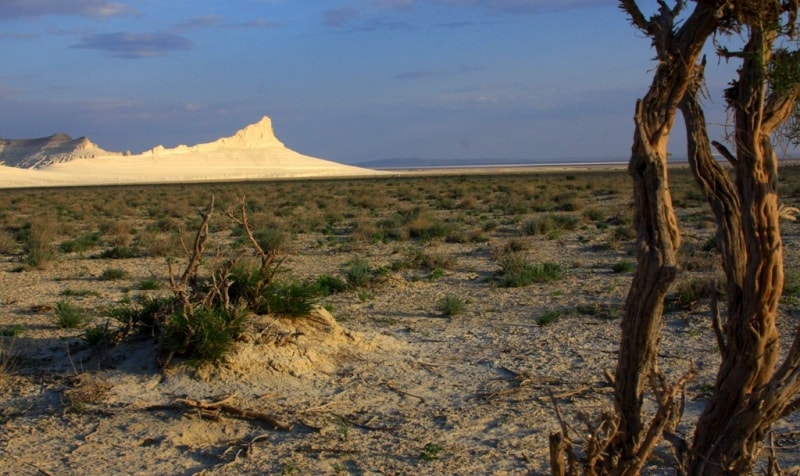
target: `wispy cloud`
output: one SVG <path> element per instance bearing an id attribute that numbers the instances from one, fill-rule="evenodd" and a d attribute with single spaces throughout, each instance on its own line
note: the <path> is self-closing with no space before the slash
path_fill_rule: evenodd
<path id="1" fill-rule="evenodd" d="M 331 27 L 342 27 L 350 24 L 359 17 L 359 12 L 357 9 L 349 7 L 344 7 L 342 8 L 331 9 L 324 12 L 324 24 Z"/>
<path id="2" fill-rule="evenodd" d="M 95 18 L 103 18 L 127 15 L 135 15 L 137 11 L 121 3 L 97 0 L 1 0 L 0 5 L 0 21 L 31 17 L 29 18 L 57 15 L 74 15 Z"/>
<path id="3" fill-rule="evenodd" d="M 274 28 L 283 26 L 283 23 L 279 22 L 258 19 L 240 23 L 225 23 L 225 17 L 217 15 L 210 15 L 206 16 L 201 16 L 192 18 L 187 21 L 173 25 L 176 30 L 184 30 L 208 28 L 228 28 L 232 29 L 245 28 L 257 29 L 264 28 Z"/>
<path id="4" fill-rule="evenodd" d="M 118 32 L 93 35 L 82 38 L 80 42 L 72 46 L 72 48 L 100 50 L 112 57 L 128 59 L 148 58 L 161 55 L 171 51 L 182 51 L 194 49 L 195 45 L 189 39 L 167 32 L 145 33 L 133 33 Z"/>
<path id="5" fill-rule="evenodd" d="M 208 15 L 206 16 L 201 16 L 192 18 L 187 21 L 175 25 L 175 28 L 185 30 L 185 29 L 202 28 L 211 28 L 220 26 L 225 17 L 218 15 Z"/>

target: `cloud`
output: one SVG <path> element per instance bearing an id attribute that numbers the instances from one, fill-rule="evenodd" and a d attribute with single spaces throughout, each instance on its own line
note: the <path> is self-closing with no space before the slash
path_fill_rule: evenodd
<path id="1" fill-rule="evenodd" d="M 244 28 L 253 29 L 281 27 L 284 23 L 258 19 L 240 23 L 232 23 L 228 24 L 224 23 L 224 17 L 217 15 L 210 15 L 191 18 L 190 20 L 174 25 L 177 30 L 184 30 L 206 28 L 229 28 L 233 29 Z"/>
<path id="2" fill-rule="evenodd" d="M 95 18 L 103 18 L 127 15 L 135 15 L 137 11 L 121 3 L 100 0 L 3 0 L 0 3 L 0 21 L 32 17 L 38 17 L 56 15 L 74 15 Z"/>
<path id="3" fill-rule="evenodd" d="M 205 16 L 201 16 L 192 18 L 186 22 L 180 23 L 175 25 L 175 28 L 185 30 L 185 29 L 202 28 L 207 28 L 216 27 L 220 25 L 224 18 L 223 16 L 217 15 L 209 15 Z"/>
<path id="4" fill-rule="evenodd" d="M 336 27 L 340 27 L 348 25 L 359 16 L 359 12 L 354 8 L 344 7 L 335 9 L 327 10 L 324 14 L 324 24 L 327 26 Z"/>
<path id="5" fill-rule="evenodd" d="M 171 51 L 182 51 L 194 49 L 195 45 L 189 39 L 167 32 L 147 33 L 133 33 L 118 32 L 86 36 L 80 42 L 72 46 L 72 48 L 100 50 L 112 57 L 130 59 L 144 58 L 158 56 Z"/>

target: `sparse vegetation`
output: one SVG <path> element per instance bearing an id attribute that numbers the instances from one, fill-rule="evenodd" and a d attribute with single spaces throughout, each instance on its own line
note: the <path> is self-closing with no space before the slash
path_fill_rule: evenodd
<path id="1" fill-rule="evenodd" d="M 55 309 L 55 324 L 61 328 L 71 329 L 83 327 L 88 322 L 89 316 L 85 310 L 66 300 L 62 300 L 57 303 Z"/>
<path id="2" fill-rule="evenodd" d="M 562 274 L 561 266 L 556 263 L 548 262 L 537 264 L 532 263 L 520 254 L 507 254 L 501 260 L 498 275 L 498 285 L 502 287 L 520 287 L 527 286 L 534 283 L 547 283 L 561 278 Z"/>
<path id="3" fill-rule="evenodd" d="M 466 301 L 458 296 L 451 294 L 447 294 L 439 300 L 437 307 L 437 310 L 446 316 L 456 316 L 462 314 L 465 310 L 467 305 Z"/>

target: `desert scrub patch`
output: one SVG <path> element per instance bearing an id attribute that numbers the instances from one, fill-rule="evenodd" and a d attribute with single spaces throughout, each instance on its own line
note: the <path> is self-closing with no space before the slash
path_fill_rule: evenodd
<path id="1" fill-rule="evenodd" d="M 427 253 L 422 247 L 416 247 L 408 250 L 407 255 L 407 261 L 410 267 L 426 269 L 430 270 L 437 269 L 451 269 L 456 263 L 456 258 L 449 254 L 435 254 Z"/>
<path id="2" fill-rule="evenodd" d="M 347 290 L 347 283 L 343 280 L 337 277 L 328 275 L 321 275 L 313 282 L 319 296 L 327 296 Z"/>
<path id="3" fill-rule="evenodd" d="M 626 273 L 634 271 L 636 269 L 636 265 L 634 262 L 627 260 L 622 260 L 613 264 L 611 269 L 615 273 Z"/>
<path id="4" fill-rule="evenodd" d="M 100 293 L 94 290 L 88 289 L 77 289 L 67 288 L 60 291 L 59 295 L 66 297 L 96 297 L 100 296 Z"/>
<path id="5" fill-rule="evenodd" d="M 124 279 L 128 277 L 128 272 L 123 269 L 119 268 L 105 268 L 99 277 L 100 281 L 106 281 L 119 280 Z"/>
<path id="6" fill-rule="evenodd" d="M 105 324 L 93 326 L 86 329 L 81 337 L 81 339 L 90 347 L 97 350 L 109 347 L 114 343 L 115 332 L 109 328 L 109 324 L 108 320 Z"/>
<path id="7" fill-rule="evenodd" d="M 713 284 L 708 279 L 694 278 L 679 283 L 674 287 L 674 291 L 665 297 L 665 307 L 669 310 L 683 309 L 684 310 L 690 310 L 694 309 L 700 299 L 710 296 L 714 289 Z"/>
<path id="8" fill-rule="evenodd" d="M 375 275 L 368 261 L 364 258 L 356 257 L 344 264 L 343 271 L 347 283 L 350 288 L 357 288 L 362 287 L 370 283 L 373 279 Z"/>
<path id="9" fill-rule="evenodd" d="M 456 316 L 464 313 L 467 306 L 467 302 L 459 296 L 452 294 L 446 294 L 437 302 L 437 310 L 442 314 L 446 316 Z"/>
<path id="10" fill-rule="evenodd" d="M 79 253 L 84 252 L 92 248 L 99 246 L 101 239 L 101 233 L 96 232 L 92 233 L 84 234 L 76 238 L 62 242 L 58 248 L 63 253 Z"/>
<path id="11" fill-rule="evenodd" d="M 521 230 L 521 234 L 527 236 L 545 236 L 550 239 L 558 238 L 563 232 L 577 229 L 579 223 L 578 219 L 573 216 L 564 214 L 547 214 L 543 216 L 525 221 L 522 225 Z"/>
<path id="12" fill-rule="evenodd" d="M 244 312 L 233 312 L 215 307 L 202 307 L 189 314 L 180 311 L 173 314 L 163 330 L 164 334 L 164 348 L 175 355 L 188 358 L 195 361 L 208 361 L 214 363 L 222 362 L 231 351 L 237 339 L 244 329 L 245 317 Z"/>
<path id="13" fill-rule="evenodd" d="M 101 259 L 125 259 L 134 258 L 138 256 L 136 249 L 130 246 L 114 246 L 114 247 L 104 250 L 96 256 Z"/>
<path id="14" fill-rule="evenodd" d="M 67 300 L 60 300 L 55 307 L 55 325 L 60 328 L 71 329 L 80 328 L 84 326 L 88 323 L 89 317 L 87 311 Z"/>
<path id="15" fill-rule="evenodd" d="M 551 310 L 547 311 L 537 317 L 536 320 L 537 325 L 541 326 L 545 326 L 553 323 L 558 320 L 562 316 L 561 311 L 556 309 Z"/>
<path id="16" fill-rule="evenodd" d="M 782 300 L 787 303 L 791 304 L 795 304 L 800 301 L 800 270 L 792 268 L 785 270 Z"/>
<path id="17" fill-rule="evenodd" d="M 313 309 L 319 296 L 320 289 L 315 281 L 306 281 L 302 282 L 295 281 L 286 283 L 276 282 L 271 283 L 264 288 L 263 293 L 264 303 L 268 314 L 289 317 L 297 317 L 308 316 Z"/>
<path id="18" fill-rule="evenodd" d="M 6 255 L 10 255 L 16 253 L 18 248 L 18 243 L 10 233 L 5 230 L 0 229 L 0 254 Z"/>
<path id="19" fill-rule="evenodd" d="M 19 233 L 19 241 L 23 243 L 24 259 L 24 264 L 31 267 L 39 269 L 43 269 L 50 265 L 58 256 L 57 250 L 53 243 L 56 232 L 56 226 L 53 219 L 43 218 L 38 218 L 26 223 Z"/>
<path id="20" fill-rule="evenodd" d="M 151 278 L 146 278 L 139 281 L 136 286 L 136 289 L 142 291 L 158 290 L 162 287 L 162 283 L 159 279 L 154 277 L 149 277 Z"/>
<path id="21" fill-rule="evenodd" d="M 13 325 L 9 325 L 0 327 L 0 337 L 6 338 L 19 336 L 23 334 L 25 330 L 25 327 L 19 324 L 15 324 Z"/>
<path id="22" fill-rule="evenodd" d="M 575 311 L 579 314 L 593 317 L 604 320 L 615 320 L 621 317 L 622 313 L 622 309 L 618 306 L 611 305 L 606 303 L 587 303 L 576 306 Z"/>
<path id="23" fill-rule="evenodd" d="M 526 259 L 522 254 L 507 254 L 501 260 L 500 265 L 500 269 L 497 273 L 497 284 L 501 287 L 522 287 L 537 283 L 547 283 L 561 278 L 563 274 L 562 268 L 559 264 L 551 262 L 547 262 L 535 264 Z"/>

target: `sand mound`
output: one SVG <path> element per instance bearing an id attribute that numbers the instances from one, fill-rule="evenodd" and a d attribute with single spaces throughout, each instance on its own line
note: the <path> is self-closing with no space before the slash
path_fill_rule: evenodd
<path id="1" fill-rule="evenodd" d="M 234 353 L 223 366 L 215 367 L 210 366 L 200 371 L 202 379 L 217 379 L 237 381 L 247 378 L 281 375 L 300 377 L 317 374 L 333 375 L 344 362 L 383 350 L 399 351 L 401 343 L 389 337 L 378 335 L 368 337 L 362 334 L 345 329 L 324 308 L 317 308 L 307 318 L 280 318 L 269 316 L 254 316 L 250 321 L 250 328 Z"/>

